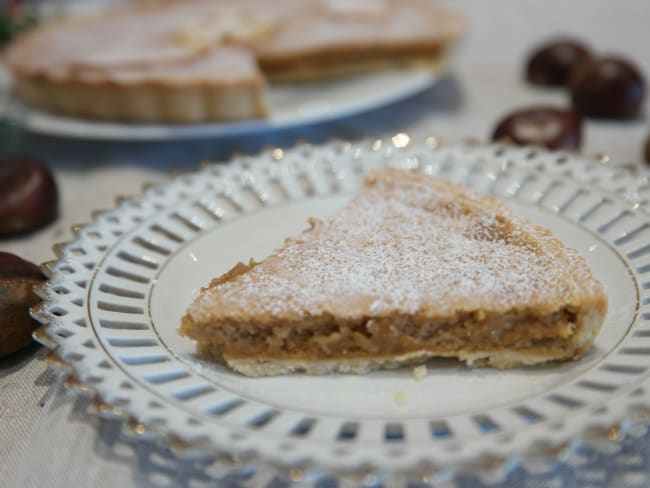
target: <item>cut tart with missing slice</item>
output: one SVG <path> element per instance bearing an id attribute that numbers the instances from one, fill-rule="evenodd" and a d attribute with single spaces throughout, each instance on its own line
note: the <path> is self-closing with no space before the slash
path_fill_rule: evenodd
<path id="1" fill-rule="evenodd" d="M 309 221 L 312 227 L 286 242 L 261 263 L 240 264 L 212 282 L 191 304 L 179 330 L 181 334 L 197 341 L 198 351 L 222 362 L 244 375 L 257 376 L 302 372 L 317 374 L 340 372 L 364 373 L 374 369 L 421 363 L 432 357 L 454 357 L 472 365 L 486 365 L 503 368 L 574 358 L 589 349 L 601 327 L 608 306 L 603 286 L 595 279 L 582 256 L 565 246 L 547 230 L 515 215 L 492 197 L 475 192 L 462 185 L 403 170 L 385 169 L 369 173 L 362 192 L 329 219 Z"/>
<path id="2" fill-rule="evenodd" d="M 260 118 L 267 115 L 264 90 L 267 79 L 298 82 L 392 67 L 440 70 L 444 64 L 447 52 L 463 33 L 464 25 L 460 14 L 430 0 L 150 0 L 117 7 L 101 13 L 48 22 L 22 35 L 9 45 L 1 56 L 11 72 L 16 94 L 32 106 L 55 113 L 100 120 L 189 123 Z"/>

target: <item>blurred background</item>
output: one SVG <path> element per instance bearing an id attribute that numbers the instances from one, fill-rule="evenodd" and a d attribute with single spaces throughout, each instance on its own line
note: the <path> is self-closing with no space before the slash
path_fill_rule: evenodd
<path id="1" fill-rule="evenodd" d="M 349 82 L 354 95 L 345 95 L 346 82 L 318 88 L 320 95 L 332 88 L 334 103 L 307 120 L 300 117 L 276 123 L 215 124 L 196 128 L 154 128 L 141 137 L 136 137 L 138 129 L 75 122 L 67 131 L 57 129 L 54 118 L 34 129 L 21 111 L 12 111 L 13 93 L 5 88 L 0 99 L 0 152 L 3 158 L 37 157 L 51 169 L 59 189 L 59 211 L 57 220 L 28 234 L 10 235 L 0 240 L 0 249 L 37 263 L 53 259 L 52 244 L 71 239 L 70 225 L 89 221 L 92 210 L 113 207 L 115 196 L 139 194 L 144 183 L 166 181 L 173 173 L 195 171 L 202 160 L 225 161 L 237 153 L 254 154 L 266 146 L 289 147 L 300 141 L 323 143 L 335 138 L 350 140 L 406 133 L 415 141 L 433 135 L 443 144 L 470 140 L 491 141 L 496 124 L 511 112 L 543 104 L 568 109 L 571 105 L 567 90 L 535 86 L 525 79 L 526 65 L 533 52 L 546 42 L 566 36 L 580 40 L 600 55 L 619 55 L 634 63 L 647 81 L 650 74 L 650 0 L 447 0 L 440 2 L 463 13 L 467 29 L 442 72 L 423 82 L 400 78 L 374 86 L 371 77 L 362 83 Z M 99 479 L 115 486 L 158 486 L 152 473 L 163 473 L 162 478 L 181 483 L 196 479 L 209 484 L 201 466 L 180 465 L 168 451 L 151 446 L 144 448 L 125 438 L 111 422 L 88 420 L 79 404 L 59 397 L 50 409 L 36 406 L 52 387 L 53 377 L 27 354 L 0 361 L 0 453 L 0 484 L 7 486 L 45 486 L 44 479 L 57 472 L 50 486 L 93 486 Z M 601 474 L 592 478 L 576 476 L 575 466 L 562 463 L 554 474 L 529 479 L 516 472 L 508 487 L 586 486 L 650 487 L 650 457 L 645 430 L 617 451 L 635 463 L 592 452 L 582 453 L 584 468 Z M 582 155 L 607 155 L 612 164 L 625 164 L 646 175 L 644 149 L 649 133 L 647 96 L 638 116 L 626 120 L 583 118 Z M 0 39 L 7 39 L 26 23 L 90 12 L 127 1 L 85 0 L 45 0 L 26 2 L 4 0 L 0 5 L 3 13 Z M 304 88 L 270 88 L 278 104 L 295 102 L 295 97 L 306 97 Z M 359 93 L 370 102 L 351 111 L 344 106 Z M 368 86 L 383 90 L 380 94 L 362 92 Z M 478 486 L 472 478 L 454 486 Z M 127 455 L 116 452 L 119 445 L 127 445 Z M 157 454 L 165 463 L 151 463 Z M 5 403 L 10 396 L 22 401 Z M 604 464 L 610 471 L 602 474 Z"/>

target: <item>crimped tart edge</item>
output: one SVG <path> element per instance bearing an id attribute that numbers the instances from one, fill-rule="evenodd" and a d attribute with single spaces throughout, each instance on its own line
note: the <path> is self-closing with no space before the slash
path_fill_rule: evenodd
<path id="1" fill-rule="evenodd" d="M 176 85 L 151 81 L 125 85 L 108 81 L 88 83 L 73 81 L 53 81 L 46 78 L 34 78 L 18 75 L 15 80 L 15 88 L 19 96 L 34 107 L 60 114 L 103 120 L 118 120 L 136 122 L 181 122 L 188 123 L 215 120 L 241 120 L 265 117 L 268 112 L 263 95 L 264 83 L 259 79 L 232 84 L 210 84 L 204 83 L 194 86 L 183 84 Z"/>

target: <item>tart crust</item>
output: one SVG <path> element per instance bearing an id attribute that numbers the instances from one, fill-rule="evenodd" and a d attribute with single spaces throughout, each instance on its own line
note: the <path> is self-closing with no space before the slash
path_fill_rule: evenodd
<path id="1" fill-rule="evenodd" d="M 264 80 L 260 75 L 237 83 L 227 84 L 205 80 L 200 83 L 180 83 L 173 80 L 151 79 L 139 82 L 114 80 L 72 81 L 50 79 L 46 76 L 31 76 L 18 74 L 14 75 L 14 83 L 17 94 L 31 105 L 55 113 L 106 121 L 192 123 L 214 120 L 226 121 L 259 118 L 267 116 L 268 112 L 263 96 Z"/>

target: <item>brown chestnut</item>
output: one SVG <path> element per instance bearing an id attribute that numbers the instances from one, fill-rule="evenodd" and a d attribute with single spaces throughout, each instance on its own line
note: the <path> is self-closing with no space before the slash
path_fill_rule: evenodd
<path id="1" fill-rule="evenodd" d="M 0 236 L 8 236 L 28 232 L 39 228 L 53 221 L 58 216 L 58 190 L 52 174 L 46 165 L 38 159 L 30 158 L 12 158 L 0 160 Z"/>
<path id="2" fill-rule="evenodd" d="M 10 253 L 0 252 L 0 357 L 7 355 L 25 347 L 32 342 L 32 332 L 39 325 L 29 316 L 29 308 L 37 304 L 39 299 L 33 292 L 33 286 L 42 282 L 44 278 L 38 266 Z"/>
<path id="3" fill-rule="evenodd" d="M 572 73 L 569 82 L 573 109 L 583 115 L 588 117 L 610 119 L 627 119 L 634 118 L 640 115 L 645 95 L 645 81 L 640 71 L 631 61 L 618 57 L 604 57 L 588 60 L 578 65 Z"/>
<path id="4" fill-rule="evenodd" d="M 580 147 L 582 136 L 582 127 L 581 118 L 573 111 L 543 106 L 520 109 L 509 114 L 499 121 L 493 133 L 492 140 L 511 143 L 518 145 L 535 145 L 545 147 L 549 149 L 561 149 L 574 150 Z"/>
<path id="5" fill-rule="evenodd" d="M 559 38 L 550 41 L 540 46 L 530 55 L 526 67 L 526 77 L 529 82 L 536 85 L 545 86 L 565 86 L 572 71 L 576 66 L 590 57 L 591 55 L 589 48 L 579 41 L 567 38 Z"/>

